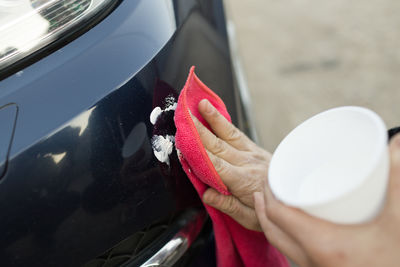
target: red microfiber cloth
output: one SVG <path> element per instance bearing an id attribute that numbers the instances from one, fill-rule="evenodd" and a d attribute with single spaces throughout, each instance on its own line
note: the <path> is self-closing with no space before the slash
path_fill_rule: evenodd
<path id="1" fill-rule="evenodd" d="M 230 117 L 223 102 L 217 95 L 201 82 L 194 72 L 194 67 L 192 67 L 186 83 L 179 97 L 174 119 L 177 130 L 175 138 L 176 147 L 179 151 L 179 158 L 184 170 L 201 197 L 208 187 L 213 187 L 221 193 L 226 195 L 230 194 L 214 167 L 206 152 L 199 135 L 191 118 L 189 111 L 203 123 L 207 128 L 211 130 L 207 122 L 203 119 L 198 110 L 198 103 L 203 99 L 208 99 L 217 110 L 226 118 L 231 121 Z M 285 257 L 275 248 L 268 243 L 263 233 L 245 229 L 230 217 L 208 205 L 204 205 L 208 212 L 213 223 L 216 246 L 217 263 L 218 267 L 241 267 L 245 266 L 252 267 L 262 266 L 285 267 L 289 266 Z"/>

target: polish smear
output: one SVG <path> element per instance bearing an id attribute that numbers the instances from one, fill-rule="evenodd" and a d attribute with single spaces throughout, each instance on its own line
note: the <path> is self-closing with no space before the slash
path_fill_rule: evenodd
<path id="1" fill-rule="evenodd" d="M 164 109 L 162 109 L 158 106 L 154 108 L 150 115 L 150 122 L 154 125 L 159 117 L 163 112 L 167 112 L 172 110 L 176 110 L 177 104 L 175 101 L 175 98 L 172 96 L 170 96 L 165 99 L 166 105 Z"/>
<path id="2" fill-rule="evenodd" d="M 156 106 L 158 107 L 154 108 L 150 115 L 150 122 L 154 125 L 156 122 L 158 118 L 161 114 L 163 111 L 160 107 Z"/>
<path id="3" fill-rule="evenodd" d="M 159 135 L 154 135 L 151 140 L 152 144 L 153 151 L 156 158 L 161 162 L 165 163 L 169 165 L 170 161 L 169 156 L 172 152 L 174 148 L 175 138 L 173 135 L 167 135 L 163 136 Z M 163 110 L 158 106 L 154 108 L 150 115 L 150 121 L 154 126 L 157 121 L 164 112 L 172 111 L 176 110 L 177 105 L 176 100 L 173 96 L 169 96 L 164 99 L 165 106 Z"/>
<path id="4" fill-rule="evenodd" d="M 175 137 L 170 135 L 166 135 L 165 137 L 160 135 L 154 135 L 152 138 L 152 146 L 154 154 L 159 161 L 165 163 L 169 165 L 169 156 L 172 152 L 174 147 Z"/>

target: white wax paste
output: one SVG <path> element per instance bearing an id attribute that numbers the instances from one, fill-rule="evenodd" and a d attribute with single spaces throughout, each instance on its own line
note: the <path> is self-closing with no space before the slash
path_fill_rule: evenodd
<path id="1" fill-rule="evenodd" d="M 179 149 L 177 148 L 176 147 L 176 152 L 179 160 L 180 158 L 181 160 L 182 155 Z"/>
<path id="2" fill-rule="evenodd" d="M 308 175 L 304 179 L 301 184 L 297 194 L 298 200 L 302 202 L 304 201 L 313 203 L 321 201 L 325 199 L 339 195 L 355 185 L 360 178 L 357 174 L 359 173 L 358 168 L 364 168 L 358 163 L 357 156 L 351 159 L 344 157 L 343 158 L 327 162 L 316 168 Z"/>
<path id="3" fill-rule="evenodd" d="M 162 109 L 158 106 L 155 108 L 153 110 L 150 115 L 150 122 L 154 125 L 156 122 L 159 116 L 164 112 L 170 111 L 172 110 L 176 110 L 177 104 L 175 101 L 175 98 L 172 96 L 170 96 L 165 99 L 166 105 L 167 106 L 163 109 Z"/>
<path id="4" fill-rule="evenodd" d="M 178 103 L 173 103 L 173 104 L 169 106 L 165 109 L 163 110 L 164 112 L 172 110 L 176 110 L 177 104 Z"/>
<path id="5" fill-rule="evenodd" d="M 162 112 L 163 112 L 161 108 L 157 106 L 158 107 L 154 108 L 150 115 L 150 122 L 154 125 L 157 120 L 157 119 Z"/>
<path id="6" fill-rule="evenodd" d="M 171 135 L 162 136 L 158 135 L 154 135 L 152 138 L 152 146 L 154 154 L 159 161 L 165 163 L 169 165 L 169 156 L 172 152 L 174 147 L 175 137 Z M 176 110 L 177 104 L 173 96 L 168 96 L 165 100 L 165 106 L 164 110 L 159 107 L 154 108 L 150 115 L 150 122 L 154 125 L 159 117 L 163 112 L 167 112 L 172 110 Z"/>
<path id="7" fill-rule="evenodd" d="M 167 107 L 173 105 L 176 101 L 175 102 L 175 97 L 172 95 L 170 95 L 166 97 L 164 101 L 165 101 L 165 106 Z"/>
<path id="8" fill-rule="evenodd" d="M 163 136 L 158 135 L 154 135 L 152 139 L 152 146 L 154 154 L 159 161 L 165 163 L 169 165 L 169 155 L 172 153 L 174 145 L 175 140 L 174 136 L 169 135 Z"/>

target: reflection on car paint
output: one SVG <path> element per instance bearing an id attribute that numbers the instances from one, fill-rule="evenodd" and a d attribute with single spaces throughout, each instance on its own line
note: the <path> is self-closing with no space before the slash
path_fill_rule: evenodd
<path id="1" fill-rule="evenodd" d="M 26 69 L 21 77 L 13 76 L 0 82 L 0 100 L 5 104 L 15 99 L 20 107 L 15 138 L 6 175 L 0 183 L 0 225 L 3 232 L 0 238 L 0 255 L 3 266 L 50 266 L 79 266 L 114 246 L 121 241 L 154 222 L 193 207 L 201 207 L 201 200 L 183 172 L 175 152 L 170 154 L 170 166 L 157 160 L 153 154 L 150 140 L 153 135 L 176 135 L 172 112 L 166 112 L 153 126 L 149 120 L 150 113 L 156 106 L 165 107 L 163 102 L 171 93 L 176 99 L 184 83 L 190 66 L 195 65 L 198 73 L 224 100 L 232 116 L 233 122 L 237 121 L 227 41 L 212 15 L 214 11 L 207 1 L 174 1 L 179 26 L 175 34 L 164 31 L 164 17 L 155 15 L 164 12 L 157 9 L 156 1 L 125 1 L 102 23 L 92 29 L 85 35 Z M 121 23 L 119 28 L 111 23 Z M 181 7 L 189 12 L 180 12 Z"/>
<path id="2" fill-rule="evenodd" d="M 160 128 L 168 129 L 172 127 L 169 125 L 174 125 L 173 117 L 177 104 L 176 99 L 173 95 L 174 90 L 168 90 L 168 88 L 173 88 L 168 86 L 165 82 L 163 83 L 160 81 L 157 85 L 154 91 L 155 92 L 159 91 L 157 87 L 161 85 L 161 89 L 165 93 L 169 91 L 172 92 L 166 97 L 161 101 L 160 105 L 164 106 L 163 110 L 158 106 L 154 108 L 150 115 L 150 122 L 155 125 L 155 129 Z M 153 151 L 156 158 L 161 162 L 165 163 L 169 166 L 169 156 L 173 151 L 175 147 L 175 127 L 173 127 L 170 132 L 170 134 L 160 135 L 154 134 L 151 140 Z M 152 103 L 156 103 L 160 101 L 160 99 L 154 99 Z M 160 97 L 159 94 L 154 93 L 154 97 Z"/>

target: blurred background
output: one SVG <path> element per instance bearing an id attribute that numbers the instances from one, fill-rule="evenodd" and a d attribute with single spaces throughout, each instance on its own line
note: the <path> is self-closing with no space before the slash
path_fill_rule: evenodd
<path id="1" fill-rule="evenodd" d="M 400 92 L 398 88 L 400 83 L 400 17 L 398 13 L 400 9 L 400 1 L 392 0 L 369 1 L 357 0 L 350 1 L 342 0 L 321 1 L 317 0 L 225 0 L 228 15 L 236 27 L 237 44 L 247 79 L 253 106 L 254 116 L 261 144 L 272 152 L 290 130 L 310 116 L 332 107 L 344 105 L 358 105 L 367 107 L 378 113 L 384 120 L 389 128 L 400 125 Z"/>

